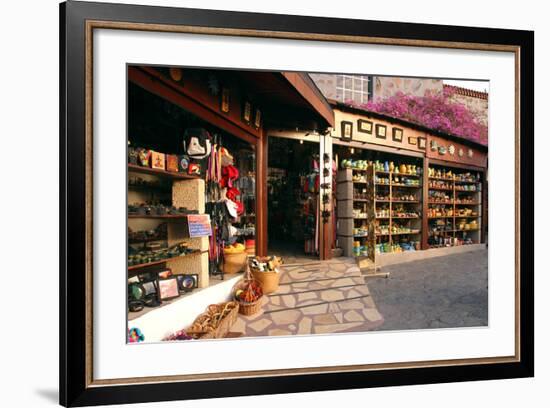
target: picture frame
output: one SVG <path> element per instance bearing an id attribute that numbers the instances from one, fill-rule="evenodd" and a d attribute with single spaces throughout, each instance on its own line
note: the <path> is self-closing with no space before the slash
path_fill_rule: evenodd
<path id="1" fill-rule="evenodd" d="M 198 281 L 199 277 L 198 274 L 186 274 L 184 275 L 176 275 L 176 277 L 178 281 L 178 285 L 180 293 L 184 293 L 193 291 L 194 289 L 198 288 Z"/>
<path id="2" fill-rule="evenodd" d="M 373 128 L 373 122 L 368 120 L 360 119 L 358 119 L 357 124 L 357 128 L 358 132 L 366 133 L 368 134 L 372 134 Z"/>
<path id="3" fill-rule="evenodd" d="M 387 125 L 377 124 L 375 126 L 375 134 L 376 138 L 382 139 L 386 139 L 387 137 Z"/>
<path id="4" fill-rule="evenodd" d="M 425 137 L 419 137 L 418 139 L 417 137 L 418 147 L 421 149 L 425 150 L 427 142 Z"/>
<path id="5" fill-rule="evenodd" d="M 347 121 L 342 121 L 341 124 L 341 139 L 344 140 L 351 140 L 353 137 L 353 122 Z"/>
<path id="6" fill-rule="evenodd" d="M 173 299 L 179 297 L 180 295 L 178 284 L 178 281 L 176 277 L 173 276 L 168 278 L 159 278 L 157 282 L 158 282 L 158 292 L 160 302 Z"/>
<path id="7" fill-rule="evenodd" d="M 230 90 L 228 87 L 222 86 L 222 88 L 220 94 L 220 109 L 222 113 L 228 114 L 230 111 L 230 107 L 231 95 Z"/>
<path id="8" fill-rule="evenodd" d="M 259 108 L 255 108 L 254 113 L 254 127 L 257 129 L 259 129 L 262 123 L 262 113 L 260 109 Z"/>
<path id="9" fill-rule="evenodd" d="M 399 142 L 400 144 L 403 140 L 403 129 L 401 128 L 392 127 L 392 140 L 395 142 Z"/>
<path id="10" fill-rule="evenodd" d="M 417 146 L 418 144 L 418 139 L 417 137 L 409 136 L 408 139 L 408 143 L 411 145 Z"/>
<path id="11" fill-rule="evenodd" d="M 78 406 L 267 394 L 348 389 L 384 386 L 530 377 L 534 376 L 534 193 L 533 180 L 534 146 L 534 35 L 531 31 L 443 26 L 407 23 L 358 21 L 342 19 L 279 15 L 83 2 L 69 2 L 60 4 L 60 96 L 60 298 L 60 359 L 59 399 L 63 406 Z M 342 45 L 360 43 L 384 46 L 408 46 L 509 52 L 515 57 L 515 154 L 515 163 L 508 164 L 516 169 L 515 198 L 521 197 L 521 212 L 517 209 L 515 215 L 516 264 L 512 265 L 516 282 L 514 293 L 514 353 L 495 357 L 458 358 L 448 360 L 396 361 L 391 363 L 346 365 L 238 372 L 216 372 L 154 377 L 134 377 L 130 374 L 119 378 L 98 379 L 94 377 L 93 285 L 92 245 L 94 213 L 92 203 L 95 187 L 92 176 L 96 170 L 92 145 L 94 131 L 92 118 L 93 110 L 93 35 L 103 28 L 154 33 L 162 32 L 210 35 L 238 35 L 268 40 L 333 41 Z M 229 114 L 229 98 L 222 98 L 220 110 Z M 418 138 L 418 147 L 426 150 L 426 138 Z M 382 137 L 377 125 L 376 138 L 386 138 L 385 127 Z"/>
<path id="12" fill-rule="evenodd" d="M 245 100 L 242 105 L 242 119 L 244 123 L 249 124 L 251 123 L 252 115 L 252 105 L 250 101 L 246 100 Z"/>

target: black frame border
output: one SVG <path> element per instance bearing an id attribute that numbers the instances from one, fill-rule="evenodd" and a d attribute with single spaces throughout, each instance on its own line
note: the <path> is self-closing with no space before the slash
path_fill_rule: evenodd
<path id="1" fill-rule="evenodd" d="M 60 123 L 60 315 L 60 403 L 65 406 L 76 406 L 129 403 L 329 390 L 528 377 L 534 376 L 534 95 L 534 32 L 517 30 L 374 21 L 161 7 L 69 1 L 60 5 Z M 519 110 L 522 142 L 519 151 L 520 188 L 516 193 L 521 199 L 520 228 L 521 252 L 518 264 L 520 271 L 520 305 L 519 349 L 521 358 L 519 362 L 410 368 L 230 379 L 120 385 L 86 386 L 86 329 L 85 324 L 86 306 L 85 257 L 86 253 L 85 130 L 85 20 L 93 20 L 259 30 L 337 35 L 361 36 L 400 39 L 520 46 Z"/>

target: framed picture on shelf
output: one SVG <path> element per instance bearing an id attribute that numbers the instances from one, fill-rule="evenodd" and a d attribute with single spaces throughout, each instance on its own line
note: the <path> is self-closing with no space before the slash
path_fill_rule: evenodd
<path id="1" fill-rule="evenodd" d="M 82 2 L 61 3 L 60 132 L 60 403 L 65 406 L 84 406 L 417 384 L 532 377 L 534 373 L 534 214 L 533 159 L 534 35 L 529 31 L 362 21 L 353 24 L 343 19 Z M 442 87 L 458 82 L 491 84 L 490 91 L 508 90 L 491 99 L 491 113 L 486 122 L 452 124 L 394 113 L 388 101 L 358 107 L 332 90 L 319 91 L 325 74 L 342 89 L 405 78 L 420 88 L 427 80 Z M 319 157 L 327 168 L 338 168 L 338 190 L 338 212 L 312 209 L 324 222 L 308 219 L 308 240 L 284 233 L 297 207 L 287 211 L 286 205 L 306 194 L 318 198 L 330 179 L 319 182 Z M 407 279 L 422 279 L 433 298 L 407 287 L 379 287 L 376 279 L 368 279 L 352 288 L 320 287 L 330 279 L 343 280 L 348 272 L 367 265 L 369 272 L 400 276 L 398 265 L 408 258 L 423 264 L 421 277 L 408 271 Z M 319 273 L 272 255 L 273 243 L 300 248 L 320 266 Z M 376 210 L 396 213 L 396 223 L 377 225 L 374 201 L 384 205 Z M 475 301 L 469 298 L 454 275 L 464 279 L 475 274 Z M 466 92 L 473 106 L 487 106 L 488 92 Z M 342 257 L 334 257 L 334 235 L 349 238 Z M 139 231 L 153 244 L 162 223 L 162 242 L 147 246 L 131 238 Z M 374 245 L 354 244 L 355 237 L 375 236 L 384 233 Z M 193 154 L 182 150 L 182 134 L 194 137 Z M 387 313 L 388 298 L 400 300 L 394 306 L 403 313 Z M 292 281 L 303 285 L 298 294 L 284 292 Z M 381 264 L 385 252 L 397 257 L 397 264 Z M 439 154 L 439 146 L 455 146 L 456 154 Z M 451 96 L 437 107 L 453 113 Z M 355 213 L 350 196 L 361 200 L 362 210 Z M 340 217 L 340 202 L 351 205 L 346 217 Z M 308 173 L 299 165 L 317 162 L 317 168 Z M 449 205 L 461 220 L 449 223 Z M 425 306 L 434 312 L 413 322 Z M 224 258 L 222 272 L 209 261 Z M 444 248 L 440 257 L 426 259 L 437 248 Z M 327 59 L 337 45 L 341 58 Z M 284 177 L 301 188 L 285 188 Z M 509 220 L 493 227 L 488 220 Z M 161 179 L 163 191 L 150 181 Z M 284 210 L 271 207 L 280 199 Z M 448 275 L 449 264 L 460 270 Z M 489 200 L 511 204 L 492 206 Z M 500 137 L 488 139 L 489 129 Z M 127 180 L 145 180 L 132 186 Z"/>
<path id="2" fill-rule="evenodd" d="M 198 288 L 198 274 L 186 274 L 184 275 L 177 275 L 178 286 L 181 293 L 182 292 L 189 292 L 197 288 Z"/>
<path id="3" fill-rule="evenodd" d="M 175 277 L 170 277 L 168 278 L 159 278 L 158 280 L 159 300 L 163 301 L 173 299 L 180 296 L 179 292 L 178 281 Z"/>

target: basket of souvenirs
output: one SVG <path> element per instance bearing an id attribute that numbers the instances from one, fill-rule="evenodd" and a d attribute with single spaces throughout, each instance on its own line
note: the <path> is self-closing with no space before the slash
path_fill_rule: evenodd
<path id="1" fill-rule="evenodd" d="M 208 306 L 205 312 L 198 316 L 190 327 L 185 330 L 186 334 L 196 339 L 205 339 L 224 338 L 229 331 L 232 325 L 236 322 L 239 308 L 239 304 L 235 301 L 231 301 Z"/>
<path id="2" fill-rule="evenodd" d="M 253 278 L 259 282 L 265 295 L 277 291 L 279 287 L 280 277 L 281 274 L 278 267 L 283 263 L 282 259 L 280 257 L 272 256 L 266 257 L 255 257 L 250 260 L 250 267 Z"/>
<path id="3" fill-rule="evenodd" d="M 254 315 L 261 310 L 263 298 L 263 291 L 260 284 L 253 276 L 247 261 L 246 266 L 245 273 L 242 279 L 234 286 L 233 291 L 236 302 L 239 304 L 239 313 L 248 316 Z"/>
<path id="4" fill-rule="evenodd" d="M 235 244 L 224 247 L 223 261 L 223 265 L 222 269 L 224 274 L 234 274 L 242 271 L 245 265 L 247 257 L 247 253 L 245 251 L 245 246 L 240 243 L 235 243 Z"/>

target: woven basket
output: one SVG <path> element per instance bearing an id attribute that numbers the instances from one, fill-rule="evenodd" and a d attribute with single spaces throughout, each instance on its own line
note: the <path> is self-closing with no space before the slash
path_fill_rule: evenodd
<path id="1" fill-rule="evenodd" d="M 205 312 L 198 316 L 190 327 L 186 330 L 189 335 L 193 335 L 197 338 L 204 339 L 224 338 L 227 334 L 232 326 L 236 321 L 240 307 L 237 302 L 232 301 L 230 302 L 222 303 L 208 306 Z M 230 311 L 223 317 L 218 316 L 226 309 Z M 201 329 L 197 329 L 197 326 L 201 326 Z"/>
<path id="2" fill-rule="evenodd" d="M 247 253 L 244 251 L 239 253 L 225 253 L 223 260 L 223 265 L 222 269 L 224 274 L 234 274 L 242 271 L 245 265 L 247 258 Z"/>
<path id="3" fill-rule="evenodd" d="M 275 292 L 279 289 L 280 273 L 277 271 L 272 271 L 265 272 L 259 271 L 253 268 L 251 268 L 252 275 L 260 284 L 262 288 L 264 294 L 267 294 Z"/>
<path id="4" fill-rule="evenodd" d="M 238 301 L 239 306 L 238 310 L 240 314 L 244 315 L 249 316 L 253 315 L 259 312 L 262 308 L 262 306 L 263 296 L 254 302 L 250 303 L 247 303 Z"/>

